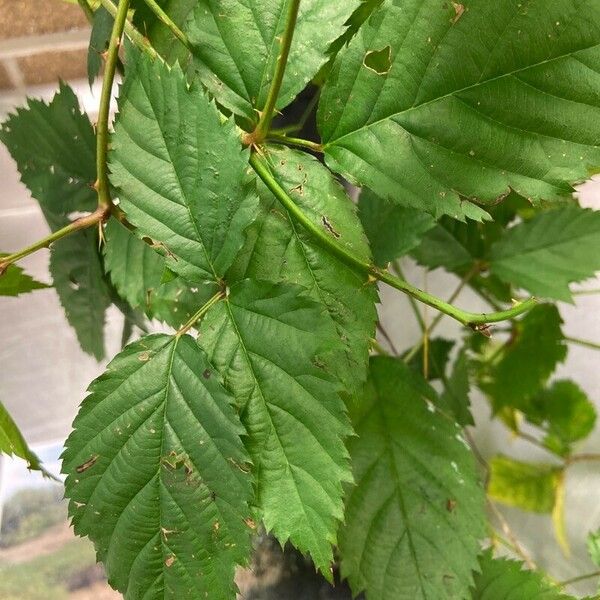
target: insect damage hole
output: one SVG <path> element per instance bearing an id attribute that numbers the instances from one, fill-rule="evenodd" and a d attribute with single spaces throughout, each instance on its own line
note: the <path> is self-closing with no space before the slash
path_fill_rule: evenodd
<path id="1" fill-rule="evenodd" d="M 389 45 L 380 50 L 371 50 L 366 53 L 363 62 L 365 67 L 379 75 L 386 75 L 392 67 L 391 54 L 391 47 Z"/>

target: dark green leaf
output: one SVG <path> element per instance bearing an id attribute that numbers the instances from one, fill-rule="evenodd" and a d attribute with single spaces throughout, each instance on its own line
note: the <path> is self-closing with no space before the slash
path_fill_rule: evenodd
<path id="1" fill-rule="evenodd" d="M 377 292 L 375 286 L 368 282 L 367 277 L 344 264 L 315 242 L 311 236 L 300 227 L 262 184 L 259 188 L 261 199 L 261 214 L 248 236 L 248 241 L 236 268 L 237 276 L 273 281 L 287 281 L 301 285 L 310 290 L 311 296 L 325 306 L 340 339 L 340 351 L 332 360 L 331 366 L 351 395 L 359 394 L 366 378 L 369 345 L 375 329 Z M 336 241 L 363 261 L 372 260 L 368 244 L 353 204 L 331 173 L 315 159 L 307 154 L 280 147 L 269 147 L 269 157 L 274 174 L 284 189 L 288 190 L 294 201 L 317 226 L 329 231 Z"/>
<path id="2" fill-rule="evenodd" d="M 595 0 L 555 0 L 551 3 L 477 0 L 461 3 L 432 0 L 385 0 L 338 56 L 320 99 L 319 120 L 327 161 L 332 168 L 387 199 L 439 215 L 481 220 L 487 215 L 476 203 L 492 205 L 513 190 L 534 201 L 569 199 L 575 183 L 585 180 L 591 168 L 600 167 L 600 74 L 600 17 Z M 375 53 L 389 53 L 390 69 L 380 72 L 368 66 L 368 57 Z"/>
<path id="3" fill-rule="evenodd" d="M 423 236 L 435 226 L 435 221 L 431 215 L 419 210 L 403 207 L 378 197 L 369 190 L 363 189 L 360 196 L 359 205 L 359 215 L 370 243 L 376 265 L 382 266 L 408 253 L 419 245 Z"/>
<path id="4" fill-rule="evenodd" d="M 118 189 L 122 207 L 140 237 L 147 237 L 163 247 L 169 268 L 192 282 L 218 281 L 230 266 L 244 241 L 244 230 L 255 217 L 257 202 L 251 187 L 246 182 L 248 151 L 242 150 L 239 137 L 231 120 L 221 123 L 216 107 L 197 86 L 189 87 L 181 70 L 177 65 L 171 69 L 159 62 L 153 63 L 145 56 L 138 56 L 137 61 L 130 62 L 128 77 L 120 102 L 120 112 L 112 142 L 111 167 L 111 182 Z"/>
<path id="5" fill-rule="evenodd" d="M 26 293 L 39 289 L 44 289 L 50 287 L 46 284 L 37 281 L 30 276 L 26 274 L 22 268 L 15 264 L 10 264 L 4 273 L 0 274 L 0 296 L 19 296 L 19 294 Z M 0 259 L 7 254 L 0 253 Z"/>
<path id="6" fill-rule="evenodd" d="M 435 338 L 428 341 L 427 349 L 427 380 L 445 379 L 445 373 L 450 353 L 456 342 L 442 338 Z M 425 360 L 424 358 L 425 346 L 421 345 L 419 349 L 407 364 L 418 373 L 423 373 L 425 368 Z M 403 354 L 403 359 L 410 351 L 410 350 Z"/>
<path id="7" fill-rule="evenodd" d="M 552 513 L 555 502 L 555 492 L 560 480 L 562 468 L 540 463 L 527 463 L 518 461 L 502 456 L 496 456 L 489 463 L 490 469 L 488 487 L 488 494 L 490 498 L 507 505 L 538 513 Z"/>
<path id="8" fill-rule="evenodd" d="M 112 361 L 103 375 L 94 381 L 74 423 L 74 430 L 67 440 L 63 461 L 70 515 L 77 534 L 89 536 L 95 544 L 99 559 L 104 562 L 111 585 L 123 593 L 126 599 L 159 598 L 234 600 L 236 594 L 233 579 L 235 565 L 245 563 L 250 550 L 249 535 L 251 488 L 248 456 L 240 439 L 244 432 L 227 394 L 203 352 L 190 336 L 175 337 L 152 335 L 128 346 Z"/>
<path id="9" fill-rule="evenodd" d="M 307 290 L 298 286 L 245 280 L 232 286 L 228 298 L 211 309 L 201 324 L 199 342 L 209 353 L 211 361 L 223 376 L 225 385 L 234 396 L 248 434 L 247 445 L 256 473 L 257 504 L 265 527 L 283 543 L 288 540 L 301 551 L 309 553 L 320 570 L 329 576 L 337 527 L 343 515 L 342 483 L 352 480 L 344 440 L 352 431 L 342 401 L 338 395 L 339 385 L 324 369 L 329 353 L 338 349 L 339 341 L 334 328 L 322 305 L 311 299 Z"/>
<path id="10" fill-rule="evenodd" d="M 188 25 L 187 33 L 194 46 L 194 64 L 203 83 L 221 105 L 255 123 L 258 116 L 257 112 L 264 108 L 278 56 L 290 0 L 253 0 L 249 2 L 234 0 L 200 0 Z M 344 24 L 358 5 L 358 0 L 303 0 L 300 4 L 298 17 L 285 75 L 277 103 L 277 110 L 283 110 L 310 81 L 327 61 L 329 47 L 344 31 Z"/>
<path id="11" fill-rule="evenodd" d="M 503 558 L 493 558 L 491 551 L 487 551 L 480 557 L 480 570 L 475 575 L 475 588 L 472 594 L 472 600 L 574 600 L 574 598 L 565 594 L 558 588 L 545 579 L 542 573 L 524 570 L 521 563 Z"/>
<path id="12" fill-rule="evenodd" d="M 544 212 L 526 222 L 509 229 L 491 249 L 491 271 L 504 280 L 525 289 L 537 296 L 567 301 L 572 300 L 569 284 L 582 281 L 593 276 L 600 266 L 600 211 L 587 210 L 574 206 Z"/>
<path id="13" fill-rule="evenodd" d="M 562 321 L 557 307 L 546 304 L 537 306 L 515 325 L 511 338 L 505 345 L 499 357 L 489 366 L 480 383 L 481 389 L 491 397 L 495 411 L 507 407 L 521 409 L 527 406 L 528 399 L 539 391 L 560 362 L 564 361 L 567 354 L 567 349 L 561 329 Z"/>
<path id="14" fill-rule="evenodd" d="M 484 495 L 477 477 L 473 458 L 458 426 L 435 409 L 437 398 L 434 390 L 421 378 L 397 359 L 378 357 L 371 360 L 371 373 L 364 400 L 353 413 L 353 420 L 358 436 L 351 439 L 349 445 L 357 486 L 348 488 L 345 523 L 340 532 L 341 573 L 348 578 L 355 594 L 365 589 L 368 600 L 387 600 L 464 599 L 472 583 L 472 570 L 476 568 L 480 540 L 485 534 Z"/>
<path id="15" fill-rule="evenodd" d="M 452 373 L 445 383 L 443 392 L 440 399 L 440 406 L 446 409 L 461 426 L 475 425 L 470 409 L 469 388 L 469 361 L 465 348 L 458 355 L 454 364 Z"/>
<path id="16" fill-rule="evenodd" d="M 91 34 L 87 58 L 87 67 L 88 81 L 91 86 L 98 75 L 102 64 L 101 54 L 107 50 L 109 43 L 114 20 L 110 14 L 103 6 L 99 6 L 94 12 Z"/>

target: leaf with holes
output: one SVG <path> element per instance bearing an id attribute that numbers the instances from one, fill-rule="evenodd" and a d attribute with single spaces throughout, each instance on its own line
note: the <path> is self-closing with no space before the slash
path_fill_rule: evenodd
<path id="1" fill-rule="evenodd" d="M 553 211 L 542 212 L 531 220 L 509 229 L 492 247 L 490 265 L 491 271 L 502 279 L 526 290 L 537 296 L 566 301 L 573 301 L 568 284 L 582 281 L 593 276 L 600 268 L 600 212 L 571 206 Z"/>
<path id="2" fill-rule="evenodd" d="M 199 0 L 186 31 L 194 47 L 194 65 L 202 82 L 220 104 L 254 124 L 265 104 L 280 50 L 281 41 L 291 0 L 252 0 L 246 3 L 235 0 Z M 310 81 L 327 61 L 329 47 L 344 31 L 344 24 L 359 4 L 358 0 L 303 0 L 300 5 L 285 76 L 276 106 L 279 111 L 286 107 Z"/>
<path id="3" fill-rule="evenodd" d="M 336 531 L 343 514 L 342 483 L 352 480 L 344 440 L 352 431 L 342 401 L 339 396 L 339 384 L 325 369 L 331 352 L 336 351 L 340 343 L 331 321 L 322 305 L 311 299 L 309 291 L 296 285 L 245 280 L 231 286 L 229 297 L 211 309 L 201 324 L 199 342 L 223 377 L 225 386 L 233 395 L 248 433 L 247 447 L 256 471 L 257 504 L 265 527 L 283 543 L 289 540 L 301 551 L 309 553 L 317 566 L 326 576 L 330 576 L 330 564 L 333 558 L 332 546 L 336 541 Z"/>
<path id="4" fill-rule="evenodd" d="M 338 56 L 321 95 L 319 121 L 327 163 L 335 170 L 397 204 L 423 209 L 437 216 L 445 214 L 457 218 L 486 219 L 486 212 L 478 205 L 489 206 L 513 190 L 534 201 L 559 201 L 570 198 L 574 184 L 585 180 L 591 168 L 600 168 L 600 14 L 595 0 L 556 0 L 551 3 L 533 2 L 466 0 L 461 4 L 436 0 L 385 0 Z"/>
<path id="5" fill-rule="evenodd" d="M 252 186 L 247 181 L 248 150 L 242 150 L 232 119 L 221 123 L 217 108 L 197 85 L 189 87 L 179 66 L 170 67 L 136 54 L 137 60 L 132 62 L 120 99 L 120 112 L 112 141 L 111 166 L 111 182 L 118 189 L 122 208 L 140 236 L 149 238 L 164 250 L 169 268 L 191 282 L 218 281 L 230 266 L 244 241 L 244 230 L 255 217 L 257 202 Z"/>
<path id="6" fill-rule="evenodd" d="M 355 594 L 365 590 L 368 600 L 465 599 L 472 584 L 472 570 L 477 567 L 478 542 L 485 534 L 484 494 L 477 477 L 473 458 L 458 426 L 435 409 L 437 398 L 435 391 L 419 376 L 398 359 L 379 357 L 371 359 L 371 372 L 364 399 L 353 413 L 352 418 L 358 436 L 350 440 L 349 445 L 356 483 L 347 490 L 345 523 L 340 532 L 341 573 L 348 578 Z"/>
<path id="7" fill-rule="evenodd" d="M 232 399 L 225 391 L 204 353 L 190 336 L 151 335 L 128 346 L 109 364 L 106 372 L 91 384 L 89 396 L 84 400 L 63 454 L 63 464 L 70 515 L 76 534 L 89 536 L 95 545 L 99 560 L 104 562 L 110 583 L 128 599 L 169 597 L 189 600 L 208 597 L 220 600 L 235 599 L 234 570 L 236 564 L 245 564 L 249 551 L 251 482 L 248 457 L 241 440 L 244 430 L 232 406 Z"/>
<path id="8" fill-rule="evenodd" d="M 251 230 L 235 271 L 237 276 L 272 281 L 287 281 L 301 285 L 311 291 L 311 296 L 325 306 L 340 339 L 340 352 L 333 358 L 330 365 L 344 384 L 346 391 L 353 396 L 359 394 L 366 377 L 369 345 L 375 329 L 377 292 L 366 276 L 356 272 L 313 241 L 310 235 L 300 227 L 262 184 L 259 188 L 261 200 L 261 214 Z M 342 187 L 318 161 L 309 155 L 294 150 L 270 146 L 268 155 L 274 174 L 281 186 L 288 190 L 294 201 L 315 224 L 328 232 L 340 244 L 364 261 L 370 261 L 371 253 L 354 206 Z"/>

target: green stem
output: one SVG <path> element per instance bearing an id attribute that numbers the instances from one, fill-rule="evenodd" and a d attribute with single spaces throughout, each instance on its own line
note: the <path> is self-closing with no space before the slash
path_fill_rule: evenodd
<path id="1" fill-rule="evenodd" d="M 425 322 L 417 304 L 415 299 L 411 296 L 408 296 L 408 299 L 422 334 L 426 334 L 425 333 L 427 329 Z M 403 272 L 398 260 L 394 261 L 392 266 L 397 275 L 401 278 L 405 280 L 406 279 Z M 420 344 L 424 343 L 422 338 Z"/>
<path id="2" fill-rule="evenodd" d="M 373 349 L 374 350 L 380 355 L 386 356 L 390 356 L 390 353 L 375 339 L 371 339 L 370 343 Z"/>
<path id="3" fill-rule="evenodd" d="M 286 135 L 275 133 L 269 133 L 266 141 L 272 141 L 280 143 L 289 145 L 302 147 L 310 150 L 314 152 L 321 153 L 323 152 L 322 145 L 318 143 L 308 140 L 300 138 L 292 137 Z"/>
<path id="4" fill-rule="evenodd" d="M 72 222 L 46 237 L 19 251 L 0 259 L 0 276 L 5 272 L 9 265 L 41 249 L 49 247 L 52 243 L 77 231 L 88 228 L 101 222 L 107 217 L 108 213 L 107 209 L 100 206 L 97 210 L 89 215 L 82 217 Z"/>
<path id="5" fill-rule="evenodd" d="M 155 0 L 143 0 L 146 4 L 155 15 L 173 34 L 188 50 L 192 51 L 192 45 L 191 43 L 185 34 L 172 20 L 163 9 L 159 6 Z"/>
<path id="6" fill-rule="evenodd" d="M 179 337 L 183 335 L 196 324 L 197 321 L 205 315 L 212 306 L 225 297 L 225 294 L 221 291 L 219 291 L 204 304 L 177 332 L 175 336 Z"/>
<path id="7" fill-rule="evenodd" d="M 130 0 L 121 0 L 118 5 L 107 53 L 101 94 L 96 132 L 97 136 L 96 149 L 96 158 L 97 178 L 96 187 L 98 194 L 98 205 L 106 210 L 110 210 L 112 206 L 108 176 L 107 156 L 108 152 L 110 103 L 112 94 L 112 88 L 118 60 L 118 56 L 121 39 L 125 25 Z"/>
<path id="8" fill-rule="evenodd" d="M 565 341 L 582 346 L 587 348 L 596 350 L 600 350 L 600 344 L 595 342 L 590 341 L 572 337 L 565 336 Z"/>
<path id="9" fill-rule="evenodd" d="M 280 43 L 281 45 L 272 80 L 265 104 L 261 112 L 260 118 L 252 137 L 253 143 L 259 143 L 264 140 L 269 130 L 274 114 L 289 55 L 297 19 L 300 2 L 300 0 L 290 0 L 286 20 L 285 28 Z"/>
<path id="10" fill-rule="evenodd" d="M 91 26 L 92 25 L 93 25 L 94 16 L 94 12 L 88 3 L 87 0 L 78 0 L 78 4 L 85 14 L 87 19 Z"/>
<path id="11" fill-rule="evenodd" d="M 270 134 L 276 134 L 285 135 L 289 133 L 295 133 L 300 131 L 303 129 L 316 106 L 320 95 L 320 91 L 317 91 L 310 100 L 305 109 L 298 122 L 294 124 L 271 130 Z"/>
<path id="12" fill-rule="evenodd" d="M 147 54 L 150 58 L 155 59 L 160 57 L 147 38 L 140 33 L 127 19 L 125 22 L 124 30 L 126 34 L 130 39 L 139 49 Z M 117 6 L 110 0 L 101 0 L 102 6 L 115 18 L 117 14 Z"/>
<path id="13" fill-rule="evenodd" d="M 515 306 L 510 309 L 493 313 L 474 313 L 461 310 L 395 276 L 387 271 L 359 258 L 335 241 L 325 228 L 321 228 L 311 221 L 295 203 L 281 186 L 272 174 L 268 165 L 255 150 L 250 156 L 250 164 L 268 188 L 294 218 L 308 231 L 332 254 L 349 266 L 369 276 L 374 279 L 379 280 L 450 316 L 463 324 L 479 331 L 488 324 L 511 319 L 528 311 L 536 304 L 536 300 L 532 298 Z"/>
<path id="14" fill-rule="evenodd" d="M 600 577 L 600 571 L 594 571 L 594 572 L 575 577 L 561 582 L 559 584 L 560 587 L 564 587 L 570 585 L 593 578 Z"/>

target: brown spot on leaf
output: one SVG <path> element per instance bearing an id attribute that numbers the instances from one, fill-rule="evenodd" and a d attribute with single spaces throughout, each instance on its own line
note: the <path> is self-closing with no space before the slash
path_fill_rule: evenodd
<path id="1" fill-rule="evenodd" d="M 448 512 L 452 512 L 455 510 L 457 502 L 453 499 L 448 499 L 446 503 L 446 508 Z"/>
<path id="2" fill-rule="evenodd" d="M 455 11 L 455 15 L 451 21 L 452 23 L 453 24 L 457 23 L 460 18 L 461 18 L 465 11 L 465 7 L 463 3 L 452 2 L 452 5 Z"/>
<path id="3" fill-rule="evenodd" d="M 171 555 L 167 557 L 164 562 L 166 567 L 171 567 L 174 563 L 176 559 L 176 557 L 172 555 Z"/>
<path id="4" fill-rule="evenodd" d="M 322 223 L 326 230 L 331 234 L 338 240 L 341 236 L 333 227 L 329 220 L 328 219 L 324 214 L 322 217 Z"/>
<path id="5" fill-rule="evenodd" d="M 80 465 L 76 467 L 76 472 L 78 473 L 82 473 L 91 468 L 97 461 L 99 457 L 99 455 L 93 455 L 87 461 Z"/>
<path id="6" fill-rule="evenodd" d="M 205 379 L 209 379 L 211 377 L 211 373 L 210 369 L 205 369 L 203 372 L 203 376 Z"/>

